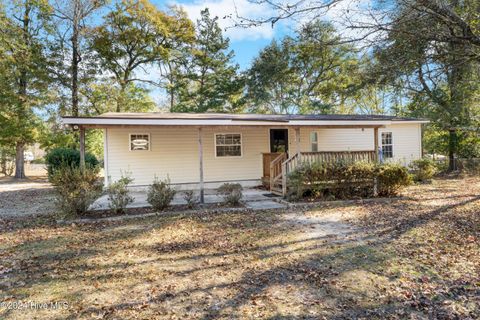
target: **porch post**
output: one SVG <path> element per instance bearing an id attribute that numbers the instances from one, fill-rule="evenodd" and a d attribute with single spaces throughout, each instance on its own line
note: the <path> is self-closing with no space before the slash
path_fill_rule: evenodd
<path id="1" fill-rule="evenodd" d="M 374 150 L 375 148 L 374 157 L 374 162 L 377 164 L 379 161 L 379 157 L 378 152 L 379 154 L 378 145 L 378 127 L 375 127 L 374 130 Z M 376 196 L 378 195 L 378 180 L 376 176 L 374 177 L 373 186 L 373 195 Z"/>
<path id="2" fill-rule="evenodd" d="M 202 133 L 202 129 L 200 126 L 198 129 L 198 137 L 199 157 L 199 179 L 200 199 L 200 203 L 204 204 L 204 184 L 203 163 L 203 152 Z"/>
<path id="3" fill-rule="evenodd" d="M 85 168 L 85 128 L 82 126 L 80 126 L 79 129 L 80 137 L 79 135 L 80 141 L 80 166 L 81 170 L 84 170 Z"/>
<path id="4" fill-rule="evenodd" d="M 299 160 L 301 156 L 300 139 L 300 127 L 296 127 L 295 129 L 295 133 L 296 149 L 296 153 L 300 154 L 299 155 Z"/>

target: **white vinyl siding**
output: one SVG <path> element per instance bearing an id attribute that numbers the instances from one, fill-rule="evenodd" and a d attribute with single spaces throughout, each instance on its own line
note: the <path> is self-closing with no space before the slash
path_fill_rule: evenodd
<path id="1" fill-rule="evenodd" d="M 112 127 L 105 130 L 107 142 L 105 160 L 106 175 L 111 177 L 110 181 L 117 181 L 123 171 L 130 171 L 134 180 L 133 185 L 148 185 L 152 183 L 155 175 L 162 179 L 169 177 L 172 183 L 176 184 L 185 183 L 198 183 L 199 171 L 198 129 L 191 127 L 134 126 L 136 127 Z M 268 153 L 270 149 L 270 127 L 247 127 L 231 126 L 217 127 L 203 127 L 202 132 L 203 149 L 204 177 L 205 182 L 246 181 L 260 180 L 263 173 L 262 153 Z M 318 127 L 300 127 L 300 145 L 302 152 L 312 151 L 311 138 L 311 132 L 316 132 L 318 141 L 318 151 L 353 151 L 374 150 L 373 129 L 325 129 Z M 395 124 L 379 129 L 379 143 L 381 143 L 381 132 L 392 132 L 394 139 L 393 152 L 394 156 L 391 160 L 407 165 L 410 161 L 421 157 L 421 130 L 420 124 Z M 228 134 L 241 134 L 241 145 L 242 153 L 241 157 L 216 157 L 215 137 L 217 133 Z M 149 133 L 149 152 L 139 152 L 129 151 L 129 141 L 131 133 Z M 289 156 L 296 154 L 295 130 L 289 127 Z"/>
<path id="2" fill-rule="evenodd" d="M 405 123 L 403 124 L 396 124 L 388 126 L 379 129 L 379 141 L 381 144 L 381 136 L 382 132 L 391 132 L 393 141 L 393 158 L 387 160 L 390 161 L 397 162 L 407 166 L 412 160 L 420 159 L 422 155 L 421 134 L 421 124 L 411 124 Z"/>
<path id="3" fill-rule="evenodd" d="M 133 185 L 150 185 L 155 175 L 162 179 L 169 177 L 172 183 L 197 183 L 199 179 L 198 129 L 191 127 L 163 127 L 145 126 L 143 127 L 121 128 L 108 128 L 106 137 L 108 154 L 106 167 L 111 181 L 117 181 L 123 171 L 130 171 L 134 180 Z M 204 172 L 204 182 L 247 180 L 260 179 L 263 173 L 262 162 L 262 153 L 269 151 L 269 128 L 255 127 L 224 129 L 206 127 L 202 129 Z M 242 137 L 242 157 L 215 157 L 215 133 L 240 133 Z M 129 134 L 133 132 L 148 132 L 150 136 L 150 152 L 129 152 Z"/>
<path id="4" fill-rule="evenodd" d="M 318 151 L 366 151 L 374 149 L 374 129 L 368 128 L 363 129 L 359 128 L 326 129 L 318 128 L 301 127 L 300 132 L 300 141 L 301 151 L 306 152 L 312 151 L 310 132 L 317 132 L 318 136 Z M 421 124 L 415 123 L 399 123 L 386 126 L 385 128 L 379 128 L 379 135 L 378 140 L 381 147 L 381 132 L 391 132 L 393 139 L 393 158 L 388 160 L 407 165 L 413 160 L 421 158 Z M 289 132 L 289 148 L 291 156 L 296 153 L 295 131 L 292 128 Z"/>

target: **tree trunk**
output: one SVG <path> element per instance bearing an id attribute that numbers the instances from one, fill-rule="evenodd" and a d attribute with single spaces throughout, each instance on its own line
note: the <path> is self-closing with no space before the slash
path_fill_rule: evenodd
<path id="1" fill-rule="evenodd" d="M 24 144 L 21 142 L 17 142 L 16 147 L 15 169 L 15 178 L 19 179 L 23 179 L 27 177 L 25 176 L 24 163 Z"/>
<path id="2" fill-rule="evenodd" d="M 455 157 L 457 149 L 457 134 L 456 130 L 452 129 L 450 130 L 449 131 L 449 142 L 448 147 L 449 163 L 448 170 L 449 172 L 457 170 L 457 166 Z"/>
<path id="3" fill-rule="evenodd" d="M 72 84 L 71 82 L 72 88 L 72 116 L 77 117 L 79 113 L 78 110 L 78 65 L 80 61 L 79 57 L 78 48 L 78 28 L 74 24 L 74 29 L 72 37 Z"/>
<path id="4" fill-rule="evenodd" d="M 171 113 L 174 107 L 174 92 L 173 88 L 170 88 L 170 109 Z"/>
<path id="5" fill-rule="evenodd" d="M 27 97 L 28 75 L 26 66 L 21 68 L 19 76 L 19 95 L 21 99 L 19 107 L 19 112 L 20 114 L 24 113 L 25 109 L 27 108 L 26 103 Z M 15 179 L 22 179 L 26 178 L 25 174 L 24 165 L 24 143 L 19 136 L 19 141 L 16 142 L 15 172 Z M 23 24 L 23 36 L 25 44 L 29 50 L 31 45 L 30 40 L 29 30 L 30 22 L 30 17 L 31 7 L 29 2 L 25 2 L 24 14 L 22 22 Z"/>

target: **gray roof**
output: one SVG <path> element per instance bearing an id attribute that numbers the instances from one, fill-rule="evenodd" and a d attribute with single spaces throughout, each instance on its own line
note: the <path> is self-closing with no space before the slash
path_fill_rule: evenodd
<path id="1" fill-rule="evenodd" d="M 256 121 L 287 122 L 293 120 L 343 121 L 353 121 L 357 120 L 364 121 L 413 121 L 426 120 L 415 118 L 399 117 L 387 115 L 367 115 L 327 114 L 290 115 L 284 114 L 236 114 L 214 113 L 166 113 L 156 112 L 134 113 L 124 113 L 108 112 L 96 117 L 90 117 L 88 118 L 115 119 L 148 119 L 195 120 L 225 120 Z M 74 118 L 72 117 L 63 117 L 66 118 Z"/>

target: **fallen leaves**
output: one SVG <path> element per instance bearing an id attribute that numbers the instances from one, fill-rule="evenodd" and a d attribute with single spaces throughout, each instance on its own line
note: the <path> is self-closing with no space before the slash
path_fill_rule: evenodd
<path id="1" fill-rule="evenodd" d="M 275 211 L 258 213 L 223 213 L 162 216 L 122 222 L 58 226 L 51 220 L 44 218 L 32 221 L 3 219 L 0 224 L 0 300 L 23 298 L 40 300 L 67 299 L 72 308 L 48 314 L 43 318 L 125 319 L 136 318 L 269 318 L 273 317 L 298 318 L 442 318 L 447 319 L 480 317 L 480 252 L 479 180 L 439 180 L 435 184 L 410 187 L 400 199 L 329 205 L 309 210 L 308 215 L 334 214 L 357 225 L 359 234 L 330 236 L 307 239 L 301 237 L 313 230 L 308 223 L 292 226 L 283 224 Z M 6 315 L 0 310 L 0 318 L 32 318 L 38 315 L 31 311 Z"/>

